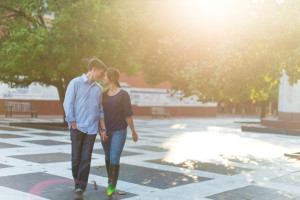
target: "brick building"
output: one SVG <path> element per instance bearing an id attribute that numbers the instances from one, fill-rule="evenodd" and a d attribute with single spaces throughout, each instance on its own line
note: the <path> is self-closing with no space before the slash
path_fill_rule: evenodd
<path id="1" fill-rule="evenodd" d="M 140 73 L 135 76 L 128 76 L 124 74 L 121 75 L 120 79 L 122 87 L 129 92 L 131 99 L 135 116 L 151 116 L 151 107 L 163 107 L 170 113 L 171 117 L 212 117 L 216 116 L 217 110 L 217 103 L 209 103 L 203 104 L 195 100 L 195 98 L 186 98 L 181 101 L 178 99 L 179 94 L 172 96 L 166 91 L 171 88 L 170 83 L 165 82 L 151 88 L 142 78 L 142 74 Z M 52 86 L 43 86 L 36 82 L 35 82 L 30 85 L 31 86 L 14 88 L 7 84 L 0 84 L 0 114 L 5 114 L 5 109 L 4 102 L 7 101 L 30 102 L 36 107 L 37 105 L 40 115 L 63 115 L 63 109 L 59 99 L 57 89 Z"/>

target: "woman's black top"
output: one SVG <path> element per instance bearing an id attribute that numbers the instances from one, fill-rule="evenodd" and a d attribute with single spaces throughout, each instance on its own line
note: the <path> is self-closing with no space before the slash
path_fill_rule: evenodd
<path id="1" fill-rule="evenodd" d="M 125 90 L 121 89 L 117 94 L 113 96 L 109 96 L 105 93 L 105 100 L 103 104 L 104 113 L 104 117 L 106 128 L 106 129 L 110 131 L 114 131 L 123 129 L 127 128 L 128 125 L 126 121 L 126 117 L 129 117 L 133 115 L 130 98 L 128 93 Z"/>

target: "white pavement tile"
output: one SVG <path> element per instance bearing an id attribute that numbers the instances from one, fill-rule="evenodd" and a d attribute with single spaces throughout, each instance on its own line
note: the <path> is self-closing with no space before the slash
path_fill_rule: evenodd
<path id="1" fill-rule="evenodd" d="M 186 200 L 206 200 L 208 196 L 251 185 L 261 186 L 284 191 L 300 195 L 300 187 L 287 181 L 277 182 L 273 179 L 288 175 L 300 176 L 300 161 L 286 159 L 282 154 L 299 152 L 300 137 L 246 132 L 242 132 L 240 128 L 242 121 L 255 122 L 259 119 L 247 118 L 212 118 L 210 119 L 177 119 L 135 120 L 135 125 L 141 140 L 134 144 L 130 136 L 130 130 L 124 149 L 126 151 L 136 152 L 142 154 L 121 157 L 121 163 L 162 170 L 210 178 L 213 180 L 183 185 L 166 189 L 159 189 L 123 181 L 118 181 L 118 189 L 139 195 L 127 200 L 171 200 L 175 199 Z M 0 168 L 0 177 L 37 172 L 43 172 L 71 179 L 71 161 L 41 164 L 10 157 L 10 156 L 60 153 L 71 154 L 71 144 L 50 146 L 46 146 L 25 142 L 35 140 L 52 140 L 60 142 L 70 142 L 68 131 L 49 131 L 19 127 L 26 131 L 8 131 L 0 130 L 0 133 L 10 133 L 22 136 L 28 136 L 28 138 L 12 138 L 0 140 L 4 143 L 23 146 L 19 148 L 0 148 L 0 163 L 12 166 L 7 168 Z M 180 167 L 149 163 L 144 161 L 164 158 L 190 160 L 226 165 L 230 167 L 237 167 L 251 169 L 247 172 L 230 176 L 198 170 L 193 170 Z M 42 198 L 4 187 L 0 187 L 0 199 L 27 199 L 46 200 Z M 93 154 L 91 166 L 103 166 L 105 162 L 103 154 Z M 139 149 L 134 147 L 148 145 L 166 148 L 166 152 L 157 152 Z M 108 178 L 90 174 L 89 181 L 96 180 L 97 184 L 106 187 Z M 19 120 L 8 119 L 7 122 L 12 121 L 45 122 L 50 120 L 31 119 Z M 252 162 L 249 163 L 235 162 L 227 158 L 236 158 Z M 99 137 L 97 137 L 94 149 L 102 149 Z M 37 133 L 52 133 L 61 135 L 48 137 L 40 135 Z M 60 119 L 50 121 L 60 122 Z M 36 133 L 36 135 L 27 133 Z"/>

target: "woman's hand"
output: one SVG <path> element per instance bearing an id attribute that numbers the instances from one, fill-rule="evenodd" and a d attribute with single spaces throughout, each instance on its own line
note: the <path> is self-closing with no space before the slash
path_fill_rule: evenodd
<path id="1" fill-rule="evenodd" d="M 100 133 L 101 141 L 105 142 L 108 138 L 106 131 L 102 132 L 101 130 Z"/>
<path id="2" fill-rule="evenodd" d="M 138 136 L 136 132 L 134 131 L 132 131 L 132 138 L 134 142 L 137 142 L 138 140 Z"/>

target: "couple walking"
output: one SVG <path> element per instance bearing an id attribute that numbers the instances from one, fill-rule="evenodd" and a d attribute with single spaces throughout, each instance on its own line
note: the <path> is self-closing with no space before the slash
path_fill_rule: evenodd
<path id="1" fill-rule="evenodd" d="M 105 160 L 108 177 L 108 183 L 107 192 L 109 199 L 113 200 L 118 199 L 115 192 L 120 168 L 120 157 L 126 140 L 127 132 L 127 126 L 129 125 L 131 129 L 134 142 L 138 141 L 138 136 L 135 131 L 132 116 L 133 115 L 130 98 L 127 92 L 120 87 L 119 80 L 119 71 L 114 68 L 107 68 L 103 62 L 96 58 L 91 60 L 88 65 L 88 72 L 80 77 L 74 78 L 69 84 L 67 89 L 63 106 L 66 114 L 66 121 L 69 123 L 70 135 L 72 143 L 72 173 L 75 183 L 75 189 L 74 198 L 79 200 L 83 198 L 83 193 L 86 189 L 90 168 L 91 158 L 96 135 L 100 134 L 102 146 L 105 153 Z M 103 88 L 96 82 L 100 80 L 109 88 L 103 93 Z"/>

